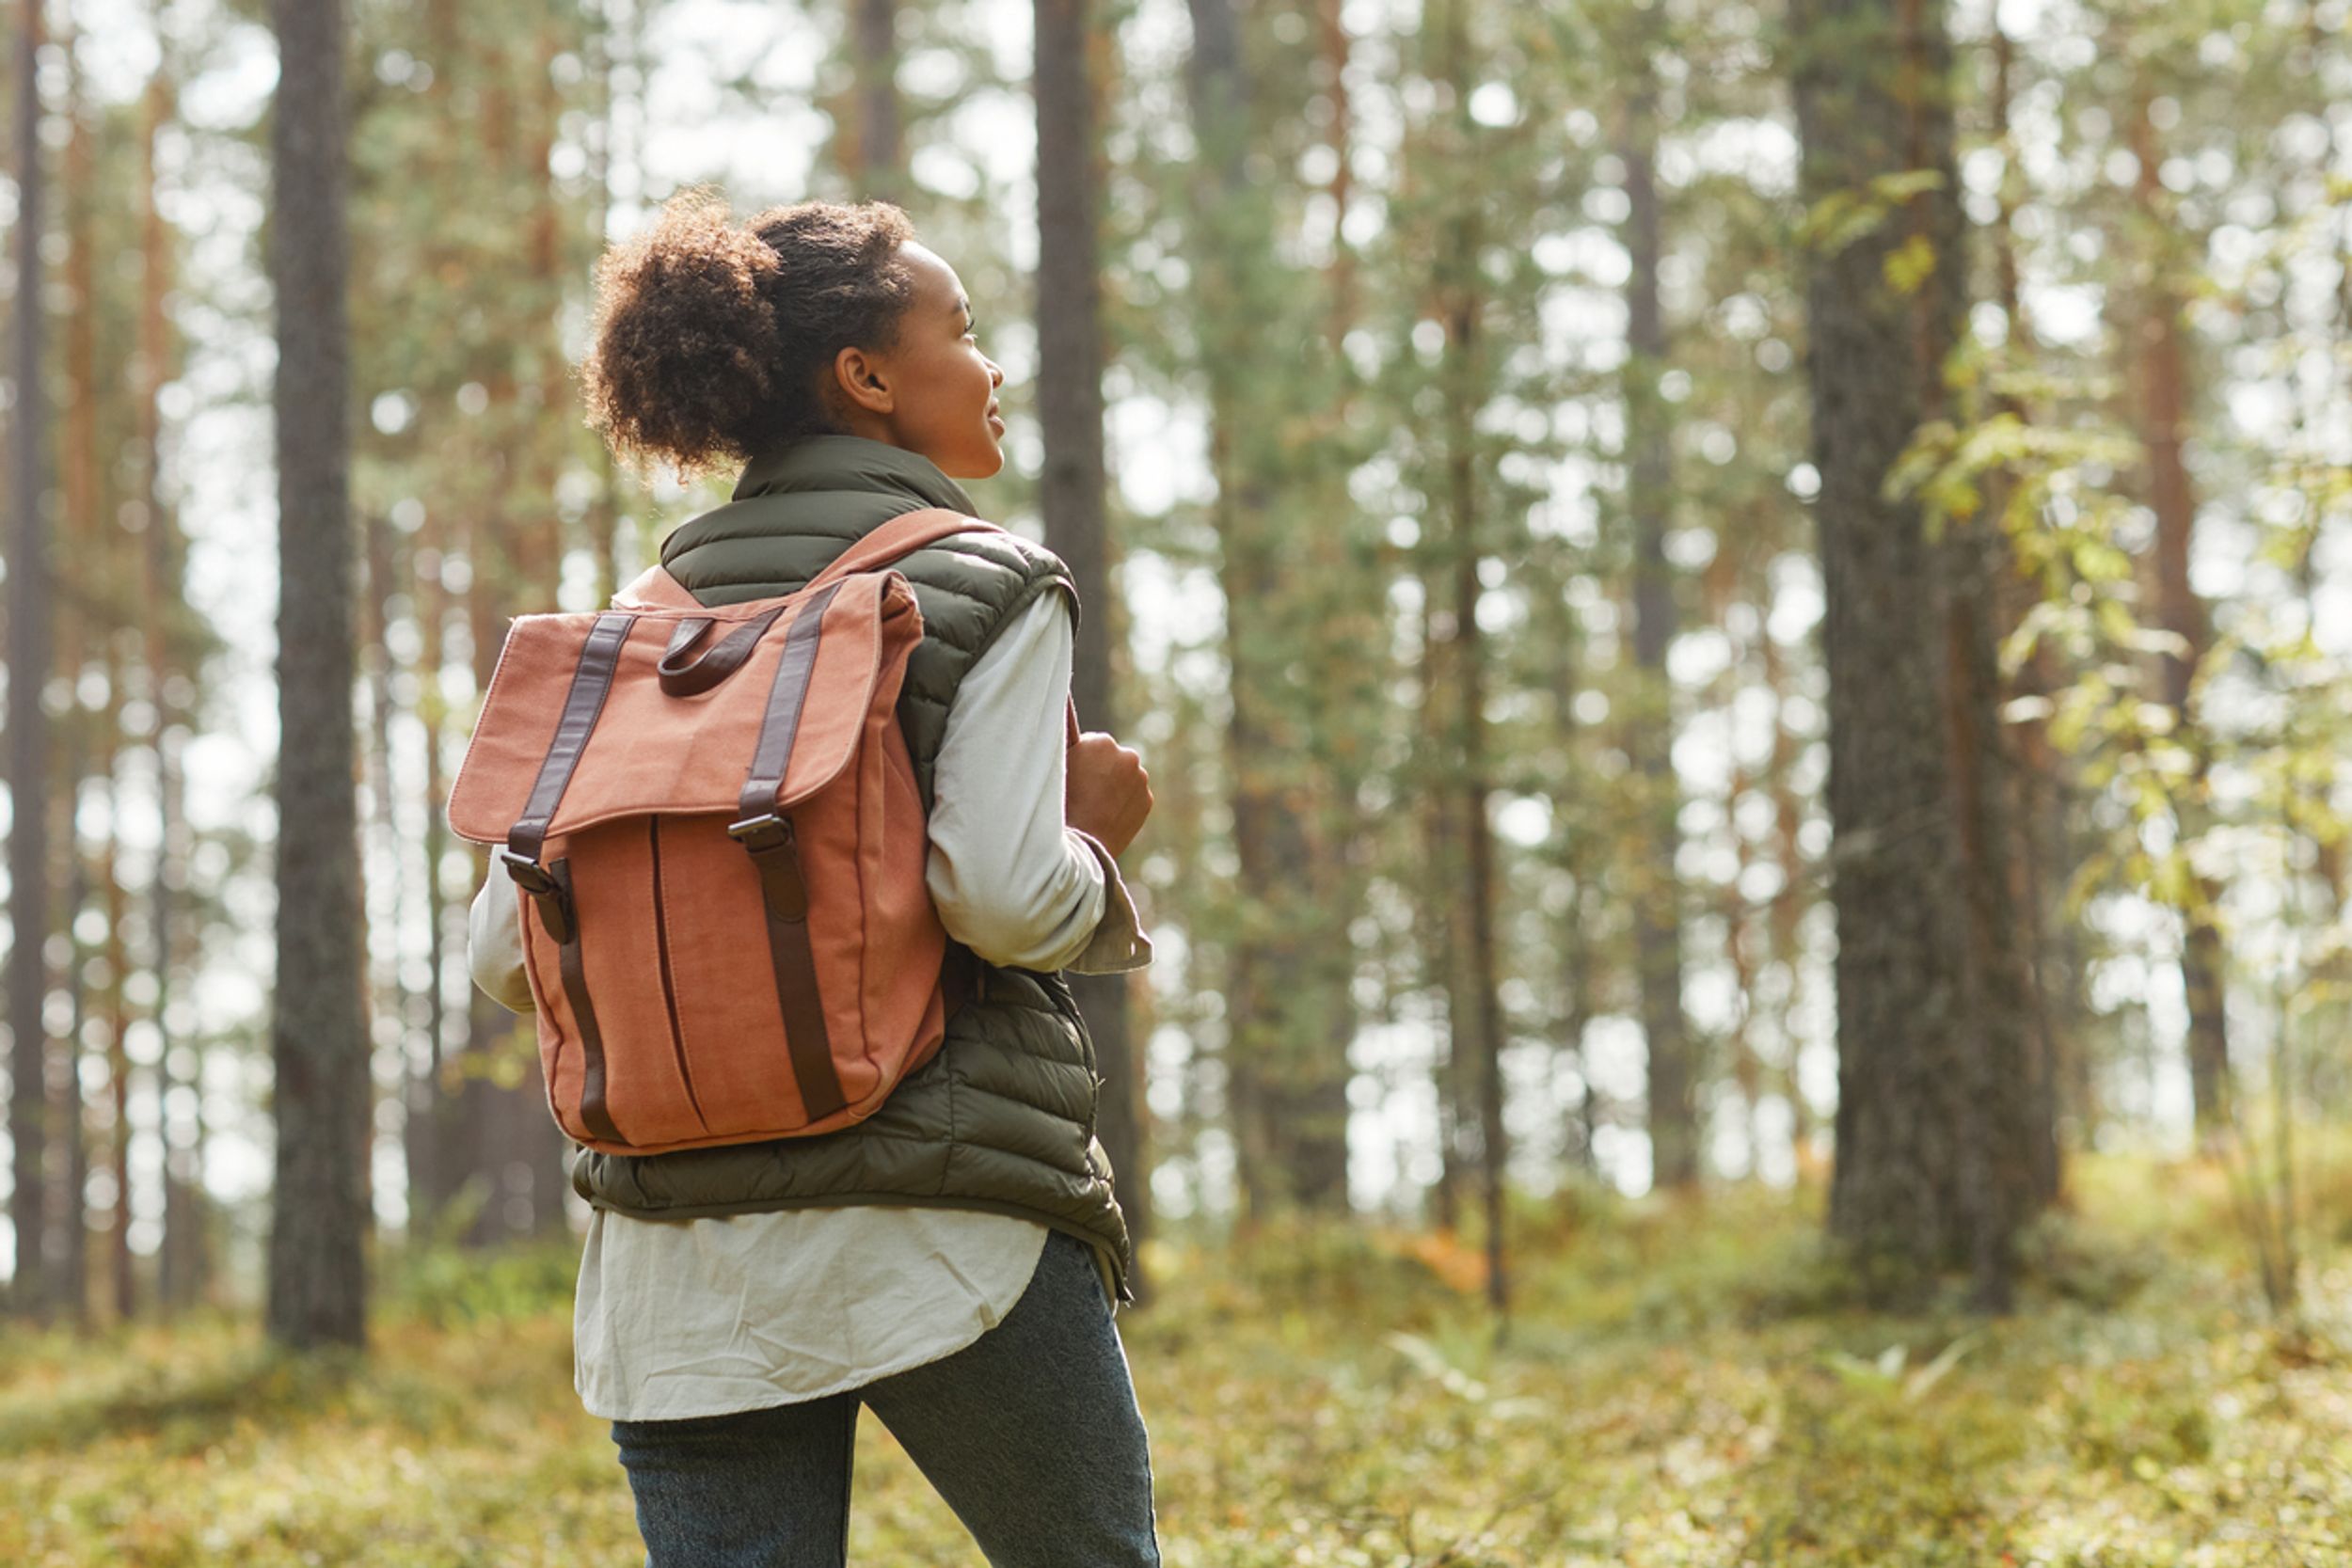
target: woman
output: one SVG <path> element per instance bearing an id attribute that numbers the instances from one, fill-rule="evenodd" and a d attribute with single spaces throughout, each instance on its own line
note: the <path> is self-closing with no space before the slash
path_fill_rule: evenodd
<path id="1" fill-rule="evenodd" d="M 1104 733 L 1064 741 L 1077 601 L 1066 569 L 1049 551 L 1006 533 L 953 535 L 901 561 L 926 619 L 898 707 L 929 815 L 928 886 L 951 940 L 951 975 L 962 994 L 942 1049 L 866 1121 L 833 1134 L 636 1157 L 580 1151 L 573 1184 L 594 1205 L 576 1303 L 576 1385 L 589 1412 L 611 1420 L 653 1568 L 834 1568 L 844 1563 L 856 1416 L 870 1405 L 997 1565 L 1082 1568 L 1157 1563 L 1148 1444 L 1112 1313 L 1131 1294 L 1129 1242 L 1093 1123 L 1102 1079 L 1062 972 L 1131 971 L 1151 956 L 1115 863 L 1152 804 L 1140 759 Z M 951 266 L 918 244 L 895 206 L 803 203 L 736 224 L 714 198 L 689 194 L 600 263 L 594 344 L 582 372 L 591 421 L 625 463 L 742 467 L 731 501 L 670 533 L 660 551 L 666 570 L 707 606 L 783 595 L 815 577 L 848 544 L 893 516 L 926 506 L 974 510 L 957 481 L 999 471 L 1001 371 L 977 345 L 969 304 Z M 471 931 L 476 980 L 510 1008 L 528 1009 L 515 895 L 495 876 L 474 902 Z"/>

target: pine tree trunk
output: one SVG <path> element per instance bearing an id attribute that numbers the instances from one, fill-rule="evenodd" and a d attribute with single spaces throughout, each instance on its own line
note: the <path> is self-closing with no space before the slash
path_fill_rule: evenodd
<path id="1" fill-rule="evenodd" d="M 1335 352 L 1359 315 L 1356 258 L 1344 231 L 1353 191 L 1354 110 L 1346 74 L 1351 53 L 1351 36 L 1343 20 L 1343 0 L 1316 0 L 1317 30 L 1327 85 L 1323 95 L 1330 109 L 1327 138 L 1335 155 L 1327 189 L 1333 211 L 1332 263 L 1329 272 L 1331 325 L 1329 335 Z"/>
<path id="2" fill-rule="evenodd" d="M 125 1048 L 120 886 L 115 871 L 116 766 L 122 673 L 116 648 L 121 630 L 109 588 L 119 572 L 109 468 L 100 447 L 101 378 L 96 328 L 102 307 L 98 283 L 94 132 L 88 119 L 75 41 L 70 30 L 59 42 L 67 63 L 65 119 L 71 131 L 63 154 L 63 216 L 68 245 L 65 277 L 72 305 L 63 335 L 67 391 L 60 458 L 69 568 L 59 587 L 82 606 L 76 627 L 89 639 L 106 695 L 97 713 L 76 715 L 95 739 L 90 776 L 99 781 L 107 826 L 95 878 L 106 934 L 100 943 L 106 977 L 98 1009 L 106 1042 L 101 1058 L 105 1075 L 105 1167 L 114 1192 L 106 1220 L 105 1303 L 116 1322 L 131 1316 L 130 1253 L 128 1243 L 128 1064 Z M 79 768 L 65 779 L 70 800 L 78 800 Z M 78 680 L 86 659 L 70 667 Z M 69 840 L 79 846 L 69 817 Z"/>
<path id="3" fill-rule="evenodd" d="M 1811 872 L 1802 841 L 1804 808 L 1790 781 L 1802 746 L 1786 721 L 1789 681 L 1778 642 L 1767 631 L 1760 640 L 1760 660 L 1764 685 L 1773 697 L 1773 734 L 1767 773 L 1773 815 L 1773 861 L 1780 874 L 1781 891 L 1770 908 L 1768 926 L 1771 958 L 1788 973 L 1787 992 L 1778 1011 L 1786 1057 L 1781 1066 L 1781 1090 L 1789 1107 L 1791 1146 L 1796 1168 L 1801 1175 L 1811 1168 L 1816 1120 L 1801 1082 L 1798 1032 L 1790 1023 L 1802 1015 L 1805 952 L 1802 926 Z"/>
<path id="4" fill-rule="evenodd" d="M 1575 822 L 1554 822 L 1561 840 L 1559 873 L 1568 878 L 1573 890 L 1557 929 L 1564 1004 L 1559 1025 L 1559 1045 L 1572 1065 L 1579 1089 L 1562 1128 L 1562 1177 L 1582 1180 L 1599 1176 L 1595 1141 L 1598 1106 L 1592 1083 L 1586 1038 L 1595 1011 L 1593 995 L 1594 948 L 1590 887 L 1593 856 L 1590 837 Z M 1543 578 L 1540 589 L 1545 631 L 1552 651 L 1550 684 L 1553 736 L 1564 797 L 1573 797 L 1581 773 L 1581 727 L 1575 710 L 1583 655 L 1581 626 L 1566 596 L 1568 572 L 1565 568 Z"/>
<path id="5" fill-rule="evenodd" d="M 1970 1268 L 1979 1304 L 1996 1309 L 2007 1301 L 2010 1242 L 2018 1219 L 2003 1173 L 2018 1141 L 2005 1092 L 2023 1068 L 2014 1011 L 1998 1001 L 2003 976 L 1984 960 L 1979 940 L 2008 885 L 1990 824 L 1997 784 L 1977 679 L 1991 630 L 1974 610 L 1981 555 L 1967 540 L 1941 549 L 1928 538 L 1918 506 L 1881 495 L 1886 471 L 1940 394 L 1940 364 L 1963 320 L 1965 255 L 1952 146 L 1949 55 L 1940 8 L 1926 0 L 1796 0 L 1791 49 L 1807 202 L 1904 170 L 1932 170 L 1941 182 L 1902 200 L 1871 230 L 1813 259 L 1807 284 L 1819 521 L 1826 608 L 1822 642 L 1830 682 L 1830 809 L 1836 830 L 1840 1085 L 1830 1229 L 1885 1286 L 1916 1287 L 1936 1267 Z M 1899 254 L 1918 280 L 1908 292 L 1888 280 L 1888 256 Z"/>
<path id="6" fill-rule="evenodd" d="M 10 1310 L 28 1317 L 44 1316 L 52 1292 L 45 1270 L 50 1243 L 42 1223 L 46 1194 L 46 1034 L 42 1014 L 48 981 L 42 951 L 49 923 L 47 728 L 39 702 L 25 699 L 44 688 L 51 664 L 47 608 L 52 586 L 41 504 L 46 404 L 40 314 L 42 176 L 37 58 L 41 38 L 40 0 L 22 0 L 16 53 L 15 117 L 17 279 L 13 306 L 13 407 L 10 420 L 8 665 L 8 752 L 12 827 L 9 835 L 9 922 L 14 934 L 8 963 L 11 1093 L 8 1114 L 14 1172 L 10 1212 L 16 1259 L 9 1294 Z"/>
<path id="7" fill-rule="evenodd" d="M 505 1207 L 511 1149 L 501 1101 L 506 1093 L 495 1080 L 490 1065 L 496 1053 L 506 1049 L 514 1034 L 515 1017 L 475 987 L 466 987 L 466 1032 L 452 1115 L 454 1131 L 448 1179 L 453 1198 L 472 1209 L 462 1238 L 468 1246 L 486 1246 L 507 1239 Z M 527 580 L 528 565 L 512 558 L 510 539 L 485 517 L 472 518 L 466 550 L 476 573 L 465 606 L 470 627 L 475 689 L 487 691 L 501 645 L 501 602 L 515 580 Z M 471 857 L 478 870 L 469 884 L 476 886 L 495 870 L 481 851 Z"/>
<path id="8" fill-rule="evenodd" d="M 425 1057 L 421 1073 L 409 1085 L 410 1109 L 404 1120 L 404 1152 L 409 1184 L 409 1235 L 435 1234 L 465 1178 L 467 1154 L 459 1097 L 444 1078 L 451 1053 L 448 954 L 453 940 L 463 953 L 463 932 L 453 930 L 440 870 L 448 845 L 444 765 L 448 714 L 441 680 L 449 656 L 450 603 L 438 568 L 453 549 L 465 549 L 475 572 L 474 592 L 487 593 L 484 566 L 439 508 L 428 508 L 418 543 L 419 559 L 430 557 L 437 569 L 420 573 L 416 587 L 420 630 L 418 666 L 419 717 L 424 730 L 426 814 L 421 871 L 429 935 Z M 462 121 L 452 107 L 463 49 L 454 0 L 428 0 L 424 9 L 425 55 L 435 74 L 423 96 L 449 137 L 435 148 L 427 166 L 433 181 L 447 180 L 463 154 L 453 146 Z M 428 234 L 422 252 L 428 271 L 451 265 L 446 242 Z M 452 467 L 464 463 L 463 451 L 451 451 Z"/>
<path id="9" fill-rule="evenodd" d="M 61 1177 L 52 1200 L 51 1231 L 60 1239 L 54 1259 L 57 1275 L 52 1282 L 56 1304 L 74 1326 L 86 1330 L 92 1325 L 89 1281 L 87 1191 L 89 1171 L 87 1117 L 81 1075 L 82 1038 L 88 1017 L 86 968 L 88 957 L 80 940 L 70 933 L 88 894 L 89 878 L 78 851 L 72 857 L 63 910 L 70 957 L 66 983 L 70 996 L 69 1033 L 54 1045 L 57 1069 L 52 1076 L 51 1110 L 63 1148 L 56 1152 Z M 70 813 L 58 826 L 57 838 L 71 846 L 73 834 Z"/>
<path id="10" fill-rule="evenodd" d="M 458 1181 L 456 1101 L 442 1080 L 449 1032 L 446 959 L 451 936 L 449 904 L 441 889 L 441 864 L 449 844 L 445 816 L 447 785 L 442 760 L 446 704 L 440 694 L 447 611 L 445 594 L 436 574 L 419 583 L 420 656 L 419 683 L 421 716 L 424 726 L 426 816 L 423 849 L 423 877 L 429 945 L 424 1060 L 421 1073 L 410 1084 L 410 1108 L 404 1132 L 409 1179 L 410 1235 L 432 1232 L 440 1219 Z M 426 546 L 438 558 L 439 529 L 428 514 Z"/>
<path id="11" fill-rule="evenodd" d="M 2082 1017 L 2079 974 L 2067 961 L 2076 925 L 2061 910 L 2061 894 L 2074 863 L 2067 823 L 2070 760 L 2049 742 L 2046 721 L 2028 720 L 2013 726 L 2016 741 L 2010 806 L 2012 813 L 2012 900 L 2018 912 L 2025 974 L 2024 1007 L 2030 1066 L 2026 1077 L 2031 1199 L 2037 1206 L 2054 1201 L 2059 1195 L 2061 1163 L 2058 1129 L 2061 1057 L 2068 1041 L 2059 1018 L 2072 1022 Z M 2023 356 L 2034 345 L 2031 323 L 2024 309 L 2013 224 L 2014 204 L 2007 188 L 2001 192 L 1993 233 L 1998 299 L 2008 325 L 2009 339 Z M 2010 144 L 2014 44 L 1994 17 L 1992 24 L 1994 71 L 1991 99 L 1993 141 L 2001 147 Z M 2020 575 L 2012 547 L 2003 546 L 1996 598 L 1997 641 L 2013 633 L 2036 597 L 2034 586 Z M 2012 695 L 2046 695 L 2061 683 L 2047 643 L 2038 645 Z M 1998 519 L 2007 513 L 2013 476 L 2004 468 L 1988 477 L 1986 518 Z M 2004 393 L 1996 406 L 2024 420 L 2028 414 L 2020 397 Z"/>
<path id="12" fill-rule="evenodd" d="M 848 169 L 861 187 L 860 196 L 896 199 L 903 197 L 907 182 L 897 72 L 899 60 L 896 33 L 898 0 L 851 0 L 856 72 L 855 149 Z M 1039 16 L 1039 52 L 1042 55 L 1044 18 Z"/>
<path id="13" fill-rule="evenodd" d="M 180 1089 L 199 1093 L 200 1074 L 184 1080 L 177 1065 L 184 1055 L 194 1060 L 197 1046 L 175 1044 L 171 1030 L 178 927 L 173 884 L 184 877 L 183 782 L 176 748 L 179 723 L 172 627 L 180 612 L 181 595 L 174 521 L 167 504 L 163 483 L 161 392 L 170 376 L 174 348 L 166 304 L 172 277 L 170 233 L 160 210 L 156 152 L 174 101 L 170 79 L 159 67 L 143 96 L 141 141 L 142 176 L 138 431 L 143 492 L 140 504 L 143 656 L 152 728 L 158 845 L 148 896 L 150 958 L 154 989 L 149 1010 L 157 1041 L 157 1136 L 162 1149 L 163 1232 L 158 1257 L 158 1299 L 167 1312 L 191 1307 L 199 1297 L 202 1195 L 199 1175 L 191 1168 L 186 1144 L 176 1137 L 171 1109 Z"/>
<path id="14" fill-rule="evenodd" d="M 407 877 L 400 848 L 402 837 L 392 736 L 393 662 L 387 610 L 402 580 L 403 558 L 392 528 L 385 517 L 373 512 L 360 522 L 363 587 L 357 606 L 358 645 L 362 651 L 368 712 L 362 756 L 368 786 L 363 838 L 371 825 L 389 850 L 384 903 L 391 930 L 404 931 L 407 922 Z M 399 942 L 396 939 L 387 961 L 371 966 L 368 977 L 373 1009 L 381 1009 L 396 1022 L 397 1059 L 405 1065 L 410 1060 L 409 1022 L 412 994 L 405 980 Z"/>
<path id="15" fill-rule="evenodd" d="M 2184 304 L 2170 279 L 2169 259 L 2159 254 L 2149 261 L 2150 278 L 2137 325 L 2137 363 L 2132 379 L 2140 397 L 2136 412 L 2148 464 L 2148 498 L 2157 524 L 2153 562 L 2158 619 L 2182 645 L 2160 656 L 2163 700 L 2172 713 L 2176 735 L 2195 758 L 2189 799 L 2181 811 L 2183 840 L 2193 843 L 2203 832 L 2208 752 L 2195 707 L 2194 678 L 2211 645 L 2210 619 L 2189 578 L 2198 498 L 2182 451 L 2188 426 L 2187 362 L 2182 321 Z M 2185 929 L 2180 965 L 2188 1015 L 2187 1053 L 2196 1128 L 2201 1143 L 2209 1143 L 2229 1122 L 2230 1059 L 2226 1016 L 2227 956 L 2214 911 L 2220 888 L 2201 874 L 2194 879 L 2193 906 L 2181 911 Z M 2157 173 L 2162 157 L 2144 88 L 2135 105 L 2129 136 L 2138 164 L 2133 197 L 2148 234 L 2169 234 L 2173 218 Z"/>
<path id="16" fill-rule="evenodd" d="M 1121 618 L 1114 602 L 1105 509 L 1099 223 L 1101 173 L 1088 0 L 1038 0 L 1035 10 L 1039 211 L 1039 409 L 1046 448 L 1039 492 L 1046 542 L 1071 568 L 1083 605 L 1073 673 L 1073 695 L 1083 723 L 1089 729 L 1115 730 L 1120 717 L 1114 688 Z M 1131 1237 L 1138 1246 L 1150 1231 L 1150 1174 L 1142 1070 L 1131 1037 L 1128 976 L 1080 976 L 1072 979 L 1103 1073 L 1097 1132 L 1113 1170 Z"/>
<path id="17" fill-rule="evenodd" d="M 131 1237 L 133 1205 L 131 1184 L 133 1126 L 131 1117 L 132 1066 L 127 1048 L 129 1011 L 125 986 L 129 958 L 123 938 L 128 923 L 115 826 L 120 819 L 121 791 L 117 782 L 115 736 L 119 733 L 119 697 L 111 697 L 103 714 L 99 771 L 107 803 L 108 831 L 100 852 L 100 879 L 107 933 L 102 948 L 106 966 L 106 1053 L 110 1120 L 108 1152 L 114 1196 L 108 1230 L 108 1293 L 114 1321 L 126 1323 L 137 1314 L 137 1292 Z M 107 659 L 110 691 L 119 692 L 123 673 L 119 661 L 111 656 Z"/>
<path id="18" fill-rule="evenodd" d="M 1251 1220 L 1290 1205 L 1345 1212 L 1348 1000 L 1343 969 L 1324 957 L 1344 939 L 1345 912 L 1318 909 L 1314 890 L 1329 884 L 1313 833 L 1323 786 L 1307 763 L 1311 697 L 1301 686 L 1306 618 L 1295 612 L 1299 590 L 1275 531 L 1293 499 L 1280 489 L 1295 460 L 1274 437 L 1287 409 L 1273 407 L 1262 360 L 1264 341 L 1296 325 L 1284 318 L 1290 276 L 1272 249 L 1273 202 L 1245 176 L 1255 89 L 1244 65 L 1240 24 L 1232 0 L 1188 0 L 1195 34 L 1186 73 L 1195 135 L 1202 150 L 1193 233 L 1203 371 L 1208 386 L 1231 703 L 1226 736 L 1240 906 L 1229 942 L 1226 1062 L 1245 1210 Z"/>
<path id="19" fill-rule="evenodd" d="M 1685 1187 L 1699 1180 L 1702 1151 L 1695 1103 L 1696 1075 L 1683 998 L 1683 948 L 1678 872 L 1680 791 L 1672 759 L 1675 721 L 1666 657 L 1677 629 L 1674 575 L 1665 553 L 1672 481 L 1667 406 L 1658 389 L 1669 353 L 1660 293 L 1661 207 L 1654 168 L 1657 110 L 1656 87 L 1646 64 L 1627 108 L 1626 147 L 1629 356 L 1625 371 L 1627 441 L 1630 455 L 1629 506 L 1634 531 L 1633 649 L 1637 678 L 1625 733 L 1642 791 L 1643 847 L 1629 863 L 1636 875 L 1635 946 L 1640 1005 L 1647 1051 L 1647 1114 L 1656 1186 Z"/>
<path id="20" fill-rule="evenodd" d="M 1434 282 L 1445 327 L 1443 548 L 1450 583 L 1450 673 L 1456 686 L 1451 752 L 1454 759 L 1463 874 L 1455 903 L 1461 932 L 1463 1006 L 1455 1013 L 1472 1028 L 1468 1041 L 1454 1037 L 1454 1055 L 1462 1069 L 1474 1075 L 1488 1300 L 1498 1315 L 1508 1314 L 1504 1196 L 1508 1154 L 1502 1120 L 1502 1055 L 1505 1031 L 1499 992 L 1500 961 L 1495 926 L 1496 889 L 1485 691 L 1488 657 L 1479 619 L 1483 531 L 1473 420 L 1484 391 L 1483 286 L 1478 268 L 1479 225 L 1474 198 L 1447 218 Z M 1465 0 L 1446 0 L 1439 30 L 1439 73 L 1454 94 L 1443 165 L 1456 172 L 1456 190 L 1470 192 L 1472 132 L 1468 107 L 1472 85 Z"/>
<path id="21" fill-rule="evenodd" d="M 1433 1066 L 1438 1170 L 1429 1196 L 1431 1222 L 1446 1233 L 1457 1229 L 1470 1172 L 1464 1168 L 1465 1063 L 1472 1054 L 1476 1034 L 1467 976 L 1465 923 L 1457 905 L 1466 857 L 1459 819 L 1460 800 L 1447 784 L 1442 765 L 1427 764 L 1412 771 L 1420 795 L 1423 869 L 1415 891 L 1428 974 L 1440 988 L 1445 1006 L 1442 1050 Z M 1452 703 L 1458 700 L 1458 683 L 1451 673 L 1459 651 L 1435 610 L 1446 582 L 1433 561 L 1422 570 L 1421 708 L 1418 732 L 1427 756 L 1441 757 L 1449 753 L 1457 727 L 1451 715 Z"/>
<path id="22" fill-rule="evenodd" d="M 272 1338 L 294 1349 L 365 1342 L 366 1155 L 370 1130 L 369 1053 L 361 985 L 361 872 L 354 773 L 353 538 L 350 515 L 342 3 L 339 0 L 273 0 L 281 67 L 271 129 L 274 228 L 270 251 L 279 347 L 275 387 L 280 531 L 278 974 L 273 1039 L 277 1150 L 266 1318 Z"/>

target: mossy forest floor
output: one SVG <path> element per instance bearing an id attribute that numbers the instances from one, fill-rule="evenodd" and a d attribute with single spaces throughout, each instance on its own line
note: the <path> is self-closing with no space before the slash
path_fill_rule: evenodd
<path id="1" fill-rule="evenodd" d="M 1119 1319 L 1152 1441 L 1161 1539 L 1169 1564 L 1221 1568 L 1636 1564 L 2352 1564 L 2352 1175 L 2305 1183 L 2305 1311 L 2295 1328 L 2270 1321 L 2217 1168 L 2090 1158 L 2073 1168 L 2074 1209 L 2036 1229 L 2018 1311 L 1993 1321 L 1950 1308 L 1893 1317 L 1846 1305 L 1818 1253 L 1820 1192 L 1719 1191 L 1691 1203 L 1563 1197 L 1519 1211 L 1513 1333 L 1494 1349 L 1470 1248 L 1370 1228 L 1269 1233 L 1232 1252 L 1156 1245 L 1160 1300 Z M 18 1333 L 0 1341 L 0 1563 L 14 1565 L 630 1565 L 642 1561 L 627 1487 L 602 1424 L 580 1412 L 570 1385 L 569 1252 L 388 1262 L 370 1358 L 357 1370 L 270 1360 L 250 1323 L 219 1320 L 76 1339 Z M 972 1542 L 870 1415 L 858 1435 L 850 1555 L 858 1564 L 978 1566 Z"/>

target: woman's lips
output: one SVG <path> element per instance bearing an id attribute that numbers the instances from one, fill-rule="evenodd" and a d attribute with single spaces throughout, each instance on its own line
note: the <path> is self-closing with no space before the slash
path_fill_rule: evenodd
<path id="1" fill-rule="evenodd" d="M 988 417 L 989 421 L 994 432 L 999 435 L 1004 434 L 1007 428 L 1005 421 L 999 415 L 992 412 Z"/>

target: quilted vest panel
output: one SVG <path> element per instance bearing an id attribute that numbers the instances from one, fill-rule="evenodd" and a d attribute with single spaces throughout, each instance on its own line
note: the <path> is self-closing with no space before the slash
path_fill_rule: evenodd
<path id="1" fill-rule="evenodd" d="M 580 1148 L 572 1165 L 573 1187 L 594 1206 L 648 1218 L 681 1218 L 840 1203 L 914 1203 L 1015 1213 L 1073 1233 L 1095 1247 L 1120 1301 L 1132 1302 L 1130 1241 L 1106 1157 L 1094 1132 L 1101 1080 L 1091 1041 L 1063 977 L 982 965 L 977 996 L 952 1015 L 943 1047 L 868 1118 L 834 1133 L 635 1157 Z M 850 436 L 818 436 L 749 463 L 730 502 L 680 526 L 662 544 L 662 565 L 703 603 L 713 606 L 788 594 L 807 582 L 852 541 L 894 515 L 931 505 L 973 512 L 968 497 L 926 459 L 885 444 Z M 926 637 L 912 656 L 898 710 L 927 810 L 946 720 L 961 679 L 1009 620 L 1043 593 L 1075 594 L 1065 566 L 1048 550 L 1015 536 L 973 534 L 924 548 L 899 562 L 923 612 Z"/>

